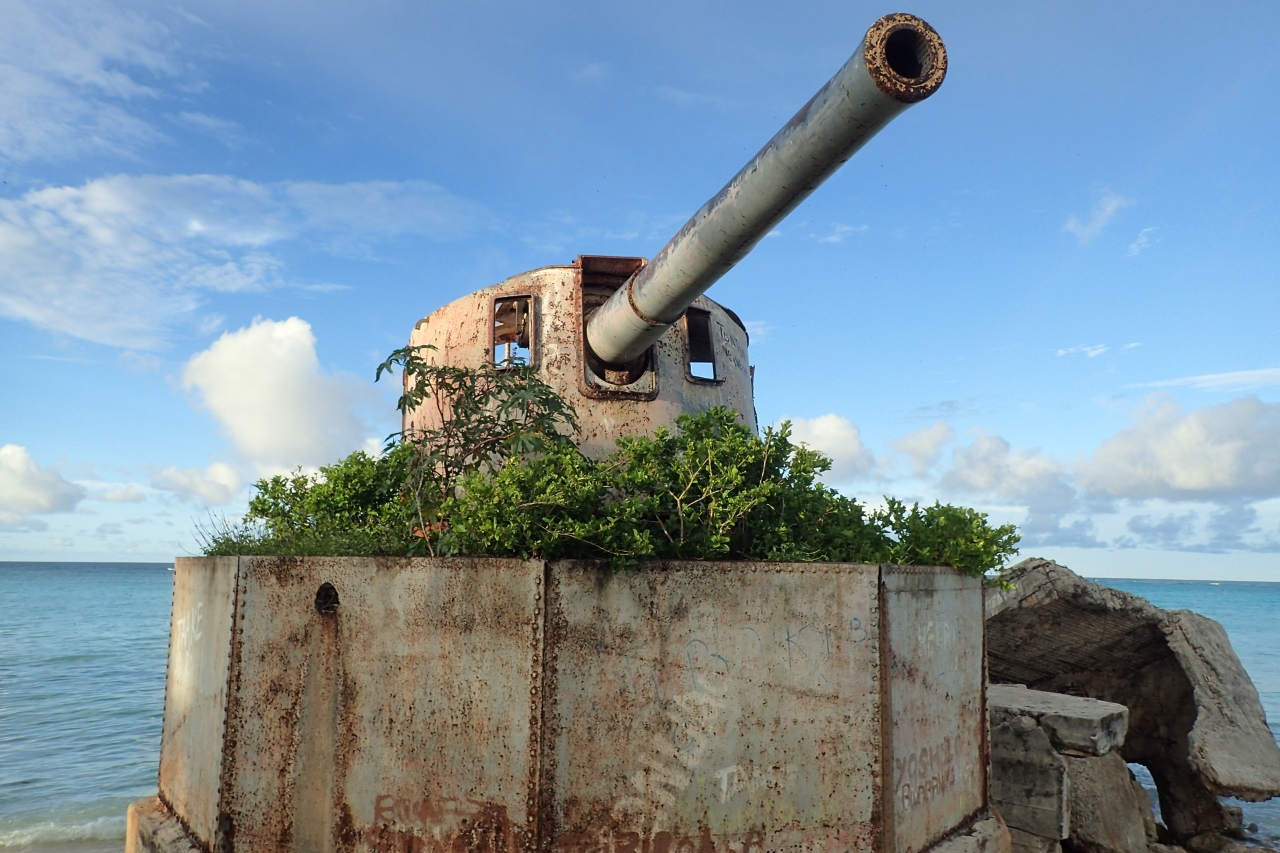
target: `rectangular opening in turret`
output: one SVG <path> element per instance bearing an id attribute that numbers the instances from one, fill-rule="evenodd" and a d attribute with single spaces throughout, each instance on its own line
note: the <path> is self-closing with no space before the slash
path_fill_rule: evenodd
<path id="1" fill-rule="evenodd" d="M 688 368 L 690 376 L 694 378 L 714 381 L 718 379 L 715 361 L 710 312 L 694 308 L 688 308 L 685 315 L 688 346 Z"/>
<path id="2" fill-rule="evenodd" d="M 493 307 L 492 355 L 495 365 L 502 367 L 526 366 L 534 363 L 532 297 L 527 295 L 495 299 Z"/>

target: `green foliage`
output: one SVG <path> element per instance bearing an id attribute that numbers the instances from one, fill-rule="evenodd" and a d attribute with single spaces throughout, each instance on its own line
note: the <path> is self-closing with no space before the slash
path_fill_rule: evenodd
<path id="1" fill-rule="evenodd" d="M 401 499 L 412 447 L 401 444 L 376 458 L 358 451 L 338 463 L 322 468 L 316 477 L 298 471 L 288 476 L 276 476 L 258 481 L 242 525 L 223 524 L 210 531 L 203 531 L 205 552 L 212 555 L 258 554 L 267 555 L 319 554 L 328 555 L 381 555 L 405 553 L 409 518 L 406 503 Z"/>
<path id="2" fill-rule="evenodd" d="M 446 526 L 440 512 L 463 476 L 490 473 L 514 458 L 542 452 L 567 445 L 566 434 L 579 431 L 573 409 L 548 386 L 538 379 L 532 367 L 516 363 L 490 364 L 472 369 L 432 363 L 429 354 L 436 349 L 430 345 L 401 348 L 392 353 L 377 369 L 375 380 L 399 365 L 406 376 L 405 389 L 396 406 L 403 416 L 411 412 L 425 413 L 429 427 L 408 429 L 391 437 L 395 447 L 406 448 L 403 495 L 411 525 L 412 553 L 436 554 L 437 533 Z"/>
<path id="3" fill-rule="evenodd" d="M 654 436 L 621 438 L 618 450 L 601 463 L 588 461 L 570 447 L 560 447 L 531 459 L 514 459 L 488 476 L 470 475 L 444 511 L 450 526 L 443 538 L 444 552 L 501 556 L 605 558 L 624 566 L 640 558 L 858 562 L 901 562 L 950 565 L 977 576 L 1001 566 L 1016 550 L 1017 534 L 1012 526 L 992 528 L 980 512 L 951 506 L 910 507 L 890 498 L 886 509 L 869 514 L 860 503 L 818 483 L 818 476 L 830 468 L 830 461 L 815 451 L 791 444 L 788 424 L 755 437 L 729 409 L 714 409 L 695 416 L 681 415 L 674 430 L 659 429 Z"/>
<path id="4" fill-rule="evenodd" d="M 578 429 L 573 410 L 527 367 L 511 365 L 466 369 L 431 364 L 423 346 L 398 350 L 378 369 L 378 376 L 398 365 L 409 377 L 398 407 L 404 412 L 430 406 L 429 427 L 395 434 L 380 458 L 357 453 L 311 477 L 301 473 L 259 481 L 243 525 L 224 525 L 204 534 L 209 554 L 442 554 L 605 559 L 622 568 L 644 558 L 908 563 L 953 566 L 975 576 L 1000 569 L 1016 551 L 1017 533 L 1012 524 L 994 528 L 976 510 L 939 504 L 922 507 L 887 498 L 885 508 L 873 512 L 819 482 L 832 463 L 816 451 L 791 443 L 789 424 L 755 435 L 727 408 L 678 417 L 675 428 L 619 439 L 617 451 L 601 462 L 584 458 L 570 438 Z"/>

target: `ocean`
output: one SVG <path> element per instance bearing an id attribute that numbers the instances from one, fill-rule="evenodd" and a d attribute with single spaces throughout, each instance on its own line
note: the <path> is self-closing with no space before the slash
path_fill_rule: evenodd
<path id="1" fill-rule="evenodd" d="M 0 851 L 41 851 L 45 853 L 117 853 L 122 850 L 126 804 L 155 792 L 173 574 L 165 564 L 0 563 Z M 1280 583 L 1251 583 L 1115 580 L 1101 582 L 1137 594 L 1167 609 L 1193 609 L 1223 624 L 1261 695 L 1273 732 L 1280 732 L 1280 648 L 1275 624 L 1280 616 Z M 1255 821 L 1264 835 L 1280 836 L 1280 803 L 1245 804 L 1246 823 Z"/>

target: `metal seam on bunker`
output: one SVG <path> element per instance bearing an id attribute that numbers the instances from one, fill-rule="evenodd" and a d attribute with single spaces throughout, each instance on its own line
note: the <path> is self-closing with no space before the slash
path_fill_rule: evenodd
<path id="1" fill-rule="evenodd" d="M 217 819 L 214 836 L 210 841 L 210 848 L 217 853 L 231 853 L 234 849 L 234 823 L 227 812 L 232 808 L 234 777 L 236 766 L 237 732 L 241 726 L 241 705 L 240 678 L 243 626 L 245 563 L 249 558 L 236 556 L 235 561 L 232 612 L 233 616 L 230 637 L 231 646 L 227 674 L 227 695 L 224 714 L 223 749 L 218 792 Z"/>

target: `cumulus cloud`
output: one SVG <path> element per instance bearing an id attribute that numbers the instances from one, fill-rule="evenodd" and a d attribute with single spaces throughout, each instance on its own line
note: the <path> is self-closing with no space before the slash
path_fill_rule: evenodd
<path id="1" fill-rule="evenodd" d="M 367 255 L 376 242 L 407 234 L 448 241 L 471 233 L 486 219 L 484 208 L 424 181 L 323 184 L 311 182 L 260 183 L 217 175 L 137 176 L 117 175 L 91 180 L 81 186 L 34 189 L 15 199 L 0 199 L 0 314 L 90 341 L 132 349 L 161 348 L 174 325 L 189 320 L 211 294 L 259 290 L 286 282 L 284 264 L 271 252 L 273 247 L 300 238 L 325 251 L 341 255 Z"/>
<path id="2" fill-rule="evenodd" d="M 952 455 L 952 466 L 940 479 L 941 486 L 949 491 L 990 496 L 1027 507 L 1027 515 L 1020 527 L 1025 545 L 1066 545 L 1078 547 L 1099 547 L 1104 544 L 1097 538 L 1095 524 L 1090 519 L 1078 519 L 1067 524 L 1064 519 L 1078 508 L 1078 495 L 1068 473 L 1060 463 L 1034 449 L 1016 450 L 1000 436 L 980 436 L 967 446 L 955 448 Z"/>
<path id="3" fill-rule="evenodd" d="M 0 447 L 0 509 L 22 514 L 42 514 L 72 511 L 85 496 L 85 489 L 78 485 L 68 482 L 56 471 L 39 466 L 24 447 L 10 444 Z"/>
<path id="4" fill-rule="evenodd" d="M 894 443 L 894 448 L 908 458 L 914 476 L 924 477 L 936 463 L 944 447 L 955 439 L 955 431 L 943 421 L 938 421 L 929 427 L 911 432 L 902 439 Z"/>
<path id="5" fill-rule="evenodd" d="M 371 385 L 350 376 L 329 374 L 322 369 L 316 354 L 315 337 L 309 324 L 295 316 L 283 321 L 256 319 L 250 327 L 224 334 L 207 349 L 190 358 L 183 371 L 182 382 L 217 419 L 239 453 L 264 471 L 320 466 L 367 444 L 370 430 L 356 413 L 360 407 L 377 402 Z"/>
<path id="6" fill-rule="evenodd" d="M 832 469 L 824 478 L 831 483 L 848 483 L 856 481 L 870 474 L 876 468 L 876 459 L 872 452 L 864 446 L 857 426 L 844 417 L 834 414 L 827 414 L 811 419 L 799 418 L 792 420 L 792 436 L 794 440 L 821 452 L 832 460 Z"/>
<path id="7" fill-rule="evenodd" d="M 1136 414 L 1135 423 L 1104 442 L 1080 471 L 1078 480 L 1087 491 L 1108 496 L 1136 500 L 1158 498 L 1169 500 L 1225 500 L 1258 499 L 1280 495 L 1280 404 L 1266 404 L 1253 395 L 1186 413 L 1169 397 L 1155 396 Z"/>
<path id="8" fill-rule="evenodd" d="M 239 472 L 231 466 L 223 463 L 215 463 L 203 471 L 195 468 L 179 469 L 173 466 L 167 467 L 156 474 L 152 481 L 152 487 L 176 494 L 180 499 L 199 501 L 207 507 L 229 503 L 241 489 L 242 481 Z"/>
<path id="9" fill-rule="evenodd" d="M 1087 218 L 1082 219 L 1073 214 L 1068 219 L 1063 229 L 1073 235 L 1081 245 L 1089 243 L 1103 231 L 1119 210 L 1131 204 L 1131 200 L 1110 191 L 1104 191 L 1093 209 Z"/>
<path id="10" fill-rule="evenodd" d="M 0 163 L 55 159 L 93 153 L 132 155 L 137 148 L 163 137 L 138 115 L 138 106 L 158 97 L 150 82 L 174 75 L 179 69 L 171 34 L 160 24 L 101 3 L 14 0 L 0 4 Z"/>

